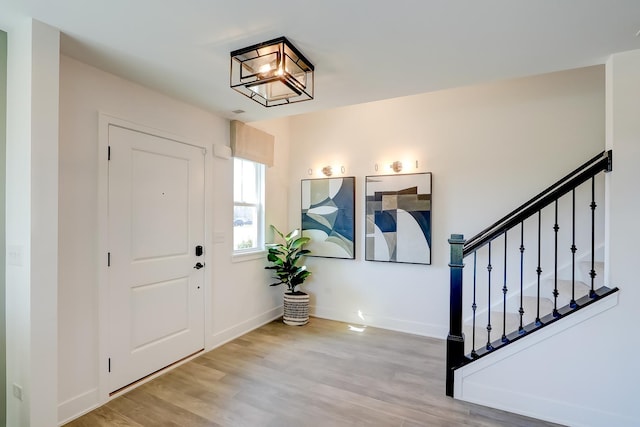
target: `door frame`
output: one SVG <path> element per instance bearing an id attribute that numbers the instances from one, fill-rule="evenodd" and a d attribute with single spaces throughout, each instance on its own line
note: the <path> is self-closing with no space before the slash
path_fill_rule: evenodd
<path id="1" fill-rule="evenodd" d="M 107 254 L 109 250 L 108 210 L 109 188 L 108 166 L 109 126 L 115 126 L 163 138 L 202 149 L 206 154 L 204 158 L 204 242 L 205 248 L 204 261 L 207 266 L 204 276 L 204 335 L 203 339 L 205 351 L 211 349 L 212 323 L 212 270 L 214 266 L 212 254 L 213 244 L 212 237 L 212 216 L 213 204 L 211 194 L 213 186 L 212 179 L 212 158 L 208 153 L 214 150 L 208 150 L 205 144 L 195 142 L 169 132 L 136 123 L 102 112 L 98 112 L 98 246 L 97 250 L 98 264 L 98 358 L 97 362 L 98 374 L 98 406 L 105 404 L 110 400 L 160 375 L 166 371 L 187 362 L 199 354 L 194 355 L 181 360 L 165 369 L 146 377 L 117 393 L 110 395 L 108 376 L 109 343 L 108 306 L 109 300 Z"/>

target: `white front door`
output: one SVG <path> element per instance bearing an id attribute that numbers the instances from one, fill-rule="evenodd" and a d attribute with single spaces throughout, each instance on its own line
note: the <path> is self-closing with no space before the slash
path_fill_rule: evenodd
<path id="1" fill-rule="evenodd" d="M 195 268 L 197 263 L 204 263 L 204 256 L 196 256 L 196 246 L 204 244 L 204 149 L 158 136 L 110 124 L 108 137 L 110 153 L 109 168 L 108 231 L 109 259 L 108 275 L 109 289 L 109 391 L 113 392 L 204 348 L 204 268 Z"/>

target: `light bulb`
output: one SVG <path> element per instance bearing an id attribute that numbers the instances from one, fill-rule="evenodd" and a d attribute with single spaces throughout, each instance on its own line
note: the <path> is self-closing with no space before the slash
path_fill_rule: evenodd
<path id="1" fill-rule="evenodd" d="M 268 73 L 270 70 L 271 72 L 271 65 L 269 64 L 263 64 L 259 69 L 259 73 L 263 73 L 261 74 Z"/>

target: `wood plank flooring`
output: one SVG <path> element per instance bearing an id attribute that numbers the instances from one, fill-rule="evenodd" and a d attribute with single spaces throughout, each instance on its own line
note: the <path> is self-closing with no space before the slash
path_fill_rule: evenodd
<path id="1" fill-rule="evenodd" d="M 306 426 L 315 427 L 368 426 L 403 427 L 432 426 L 549 426 L 553 424 L 451 399 L 444 395 L 445 341 L 367 327 L 360 333 L 341 322 L 312 318 L 308 325 L 301 327 L 286 326 L 280 321 L 275 321 L 199 357 L 111 401 L 107 404 L 69 423 L 68 427 L 135 426 L 178 426 L 271 427 Z"/>

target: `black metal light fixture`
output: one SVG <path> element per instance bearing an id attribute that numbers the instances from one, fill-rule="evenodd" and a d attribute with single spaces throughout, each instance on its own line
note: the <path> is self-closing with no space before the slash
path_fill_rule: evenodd
<path id="1" fill-rule="evenodd" d="M 280 37 L 275 39 L 231 52 L 230 77 L 230 87 L 259 103 L 267 107 L 289 104 L 314 99 L 314 67 L 291 42 L 284 37 Z"/>

